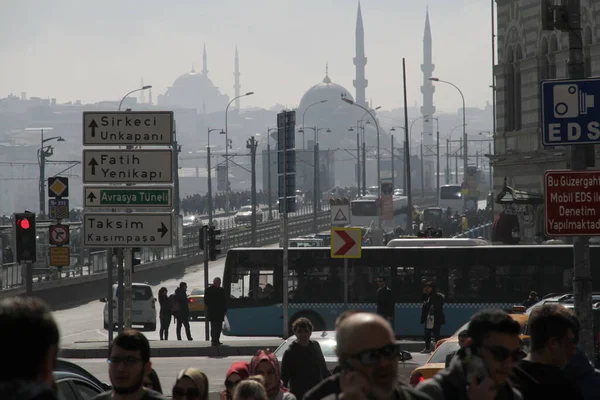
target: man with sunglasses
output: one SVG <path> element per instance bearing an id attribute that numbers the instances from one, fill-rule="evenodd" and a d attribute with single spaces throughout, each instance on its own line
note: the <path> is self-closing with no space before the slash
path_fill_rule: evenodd
<path id="1" fill-rule="evenodd" d="M 467 332 L 468 339 L 464 348 L 458 350 L 456 357 L 452 360 L 449 368 L 441 371 L 432 378 L 419 384 L 417 390 L 427 393 L 431 399 L 448 400 L 460 399 L 481 400 L 520 400 L 523 396 L 507 381 L 514 366 L 521 357 L 520 325 L 506 313 L 500 310 L 485 310 L 477 313 L 471 318 Z"/>
<path id="2" fill-rule="evenodd" d="M 389 400 L 428 399 L 427 395 L 418 392 L 401 384 L 398 380 L 398 365 L 401 356 L 401 352 L 389 323 L 382 317 L 376 314 L 359 312 L 347 316 L 339 325 L 336 335 L 336 351 L 341 368 L 341 372 L 330 377 L 312 389 L 304 396 L 305 400 L 335 399 L 356 400 Z"/>
<path id="3" fill-rule="evenodd" d="M 583 394 L 580 388 L 565 374 L 563 370 L 575 354 L 577 349 L 579 326 L 577 318 L 572 311 L 558 304 L 545 304 L 534 309 L 531 314 L 528 322 L 531 341 L 531 346 L 529 355 L 517 364 L 511 377 L 511 381 L 522 392 L 525 399 L 549 398 L 568 398 L 572 400 L 584 399 Z"/>

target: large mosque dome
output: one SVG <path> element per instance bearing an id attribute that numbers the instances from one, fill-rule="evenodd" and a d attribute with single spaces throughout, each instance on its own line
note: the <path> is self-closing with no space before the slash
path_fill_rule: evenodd
<path id="1" fill-rule="evenodd" d="M 313 103 L 317 103 L 323 100 L 327 100 L 327 103 L 324 107 L 330 108 L 342 105 L 341 96 L 354 100 L 349 91 L 340 85 L 332 82 L 328 75 L 328 70 L 324 79 L 323 80 L 306 91 L 301 100 L 299 106 L 299 110 L 304 110 Z"/>

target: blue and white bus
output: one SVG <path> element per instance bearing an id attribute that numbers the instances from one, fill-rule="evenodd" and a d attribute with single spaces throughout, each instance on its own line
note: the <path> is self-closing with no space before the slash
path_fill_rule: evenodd
<path id="1" fill-rule="evenodd" d="M 377 196 L 369 195 L 350 201 L 350 221 L 352 226 L 361 227 L 378 226 L 380 217 L 380 203 Z M 407 215 L 408 203 L 408 198 L 405 196 L 392 196 L 393 208 L 393 220 L 382 220 L 382 226 L 386 232 L 392 232 L 395 228 L 400 227 L 405 228 Z"/>
<path id="2" fill-rule="evenodd" d="M 343 260 L 330 258 L 330 248 L 289 248 L 289 324 L 299 317 L 309 317 L 317 330 L 333 330 L 336 318 L 347 308 L 374 312 L 376 308 L 377 276 L 385 276 L 396 300 L 394 327 L 397 336 L 416 337 L 423 335 L 423 326 L 420 322 L 424 281 L 434 281 L 446 298 L 444 309 L 446 320 L 441 332 L 447 336 L 457 329 L 477 311 L 488 308 L 512 309 L 513 304 L 521 304 L 532 289 L 541 294 L 572 292 L 573 248 L 569 245 L 502 246 L 477 245 L 444 247 L 363 247 L 361 259 L 350 259 L 348 271 L 348 304 L 344 304 Z M 283 332 L 282 287 L 282 248 L 239 248 L 228 251 L 224 270 L 223 285 L 227 295 L 229 328 L 224 334 L 236 336 L 281 336 Z M 600 260 L 600 246 L 591 246 L 591 264 L 596 265 Z M 594 274 L 593 287 L 600 286 L 600 274 Z"/>

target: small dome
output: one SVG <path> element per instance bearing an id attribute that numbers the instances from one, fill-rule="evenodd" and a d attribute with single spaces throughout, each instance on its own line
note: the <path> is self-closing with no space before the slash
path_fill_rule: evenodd
<path id="1" fill-rule="evenodd" d="M 327 67 L 325 77 L 323 81 L 311 87 L 303 96 L 299 105 L 299 109 L 302 110 L 314 103 L 323 100 L 327 100 L 327 107 L 335 107 L 342 104 L 342 96 L 352 100 L 354 100 L 349 91 L 342 86 L 332 82 L 328 75 L 328 69 Z"/>

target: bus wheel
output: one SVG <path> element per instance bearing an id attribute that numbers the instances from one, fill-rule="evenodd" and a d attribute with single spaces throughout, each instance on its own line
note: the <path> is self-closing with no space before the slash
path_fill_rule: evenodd
<path id="1" fill-rule="evenodd" d="M 314 328 L 314 331 L 323 331 L 326 329 L 325 324 L 320 316 L 316 313 L 308 311 L 304 311 L 296 314 L 290 319 L 289 328 L 290 337 L 293 333 L 292 328 L 293 322 L 300 318 L 306 318 L 310 320 Z"/>

